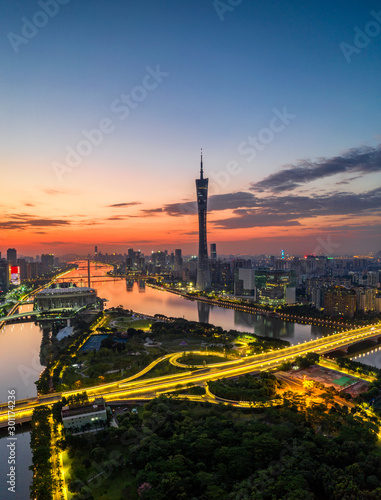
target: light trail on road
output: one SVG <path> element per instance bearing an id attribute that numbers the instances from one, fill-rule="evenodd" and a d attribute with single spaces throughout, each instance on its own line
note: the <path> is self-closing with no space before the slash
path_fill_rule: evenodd
<path id="1" fill-rule="evenodd" d="M 38 399 L 32 398 L 20 401 L 16 401 L 15 414 L 16 421 L 23 420 L 32 414 L 33 409 L 38 406 L 49 405 L 66 397 L 86 391 L 89 397 L 97 397 L 101 396 L 107 401 L 126 399 L 138 399 L 149 394 L 154 398 L 156 393 L 169 392 L 187 384 L 201 385 L 210 380 L 233 377 L 255 372 L 272 370 L 278 367 L 284 362 L 294 360 L 296 356 L 301 356 L 311 352 L 322 354 L 338 348 L 342 349 L 357 342 L 381 336 L 381 322 L 375 326 L 364 327 L 340 333 L 270 352 L 215 364 L 198 370 L 140 380 L 136 380 L 148 372 L 161 362 L 171 358 L 176 359 L 183 356 L 183 352 L 164 355 L 151 363 L 136 375 L 119 381 L 61 393 L 42 395 Z M 0 407 L 0 427 L 6 426 L 8 419 L 8 408 L 3 403 Z"/>

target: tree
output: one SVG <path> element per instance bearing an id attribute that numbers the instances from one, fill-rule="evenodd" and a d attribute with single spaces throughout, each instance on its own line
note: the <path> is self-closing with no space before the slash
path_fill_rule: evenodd
<path id="1" fill-rule="evenodd" d="M 68 484 L 68 488 L 70 492 L 74 493 L 79 492 L 84 485 L 84 483 L 79 479 L 74 479 Z"/>
<path id="2" fill-rule="evenodd" d="M 106 451 L 103 447 L 99 447 L 99 446 L 92 450 L 90 454 L 92 459 L 99 463 L 105 459 L 107 455 Z"/>

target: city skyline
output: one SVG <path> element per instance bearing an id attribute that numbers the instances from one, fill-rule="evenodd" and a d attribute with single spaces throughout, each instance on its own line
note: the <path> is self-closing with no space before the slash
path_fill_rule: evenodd
<path id="1" fill-rule="evenodd" d="M 209 183 L 208 240 L 217 244 L 218 254 L 279 254 L 283 248 L 287 254 L 317 254 L 340 255 L 362 254 L 380 251 L 381 161 L 378 83 L 381 73 L 378 57 L 381 46 L 381 15 L 375 2 L 305 3 L 259 2 L 216 8 L 216 1 L 176 5 L 171 2 L 119 5 L 56 3 L 56 11 L 46 10 L 45 3 L 20 0 L 4 7 L 4 29 L 0 43 L 7 75 L 2 94 L 3 169 L 0 190 L 0 249 L 16 248 L 20 254 L 33 255 L 44 253 L 87 255 L 97 243 L 102 252 L 125 252 L 132 246 L 145 252 L 182 247 L 184 254 L 197 254 L 198 228 L 194 181 L 200 145 L 207 160 Z"/>

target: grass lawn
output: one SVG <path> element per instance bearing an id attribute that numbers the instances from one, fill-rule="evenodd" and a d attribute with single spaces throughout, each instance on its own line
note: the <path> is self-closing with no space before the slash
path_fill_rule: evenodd
<path id="1" fill-rule="evenodd" d="M 86 470 L 88 479 L 97 476 L 92 481 L 88 481 L 87 486 L 90 487 L 95 500 L 117 500 L 121 498 L 127 498 L 133 500 L 138 499 L 137 488 L 135 477 L 129 467 L 125 467 L 120 471 L 115 471 L 111 473 L 107 472 L 103 472 L 104 470 L 101 463 L 95 465 L 90 455 L 92 445 L 90 445 L 88 450 L 83 450 L 79 458 L 77 455 L 73 460 L 69 458 L 66 450 L 63 455 L 63 462 L 65 474 L 65 484 L 66 488 L 73 478 L 70 473 L 70 468 L 74 460 L 77 464 L 79 459 L 83 465 L 86 459 L 92 461 L 92 466 Z M 112 456 L 118 452 L 123 456 L 125 449 L 121 444 L 106 446 L 107 455 Z M 73 494 L 67 490 L 68 500 L 72 500 Z M 94 443 L 94 447 L 98 446 Z"/>
<path id="2" fill-rule="evenodd" d="M 99 487 L 92 490 L 93 494 L 95 500 L 118 500 L 124 498 L 135 500 L 139 498 L 135 478 L 132 474 L 130 469 L 123 469 L 125 470 L 115 472 L 103 480 Z M 91 487 L 91 482 L 89 484 Z"/>
<path id="3" fill-rule="evenodd" d="M 112 319 L 108 324 L 109 327 L 123 328 L 125 329 L 130 328 L 141 329 L 145 331 L 149 331 L 151 329 L 152 321 L 145 319 L 135 319 L 123 317 L 119 317 L 121 318 Z"/>
<path id="4" fill-rule="evenodd" d="M 178 363 L 186 364 L 190 366 L 203 365 L 204 360 L 206 364 L 220 363 L 228 360 L 223 356 L 219 357 L 219 356 L 212 355 L 208 356 L 207 354 L 205 355 L 190 355 L 184 356 L 178 359 Z"/>
<path id="5" fill-rule="evenodd" d="M 180 338 L 172 339 L 168 340 L 162 335 L 156 335 L 153 339 L 157 342 L 162 342 L 162 347 L 166 349 L 174 352 L 183 351 L 198 350 L 202 349 L 201 343 L 202 341 L 198 339 Z M 186 345 L 182 344 L 182 342 L 186 342 Z"/>

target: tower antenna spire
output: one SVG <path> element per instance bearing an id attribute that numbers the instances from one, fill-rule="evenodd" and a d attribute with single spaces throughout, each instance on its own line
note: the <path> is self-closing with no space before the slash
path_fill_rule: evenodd
<path id="1" fill-rule="evenodd" d="M 203 179 L 203 162 L 202 147 L 201 150 L 201 157 L 200 172 L 200 179 Z"/>
<path id="2" fill-rule="evenodd" d="M 211 284 L 211 279 L 208 256 L 207 241 L 207 205 L 208 183 L 208 179 L 203 177 L 203 153 L 201 147 L 200 178 L 196 180 L 197 205 L 198 209 L 199 233 L 199 248 L 197 264 L 197 274 L 196 287 L 200 290 L 205 290 L 210 288 Z"/>

